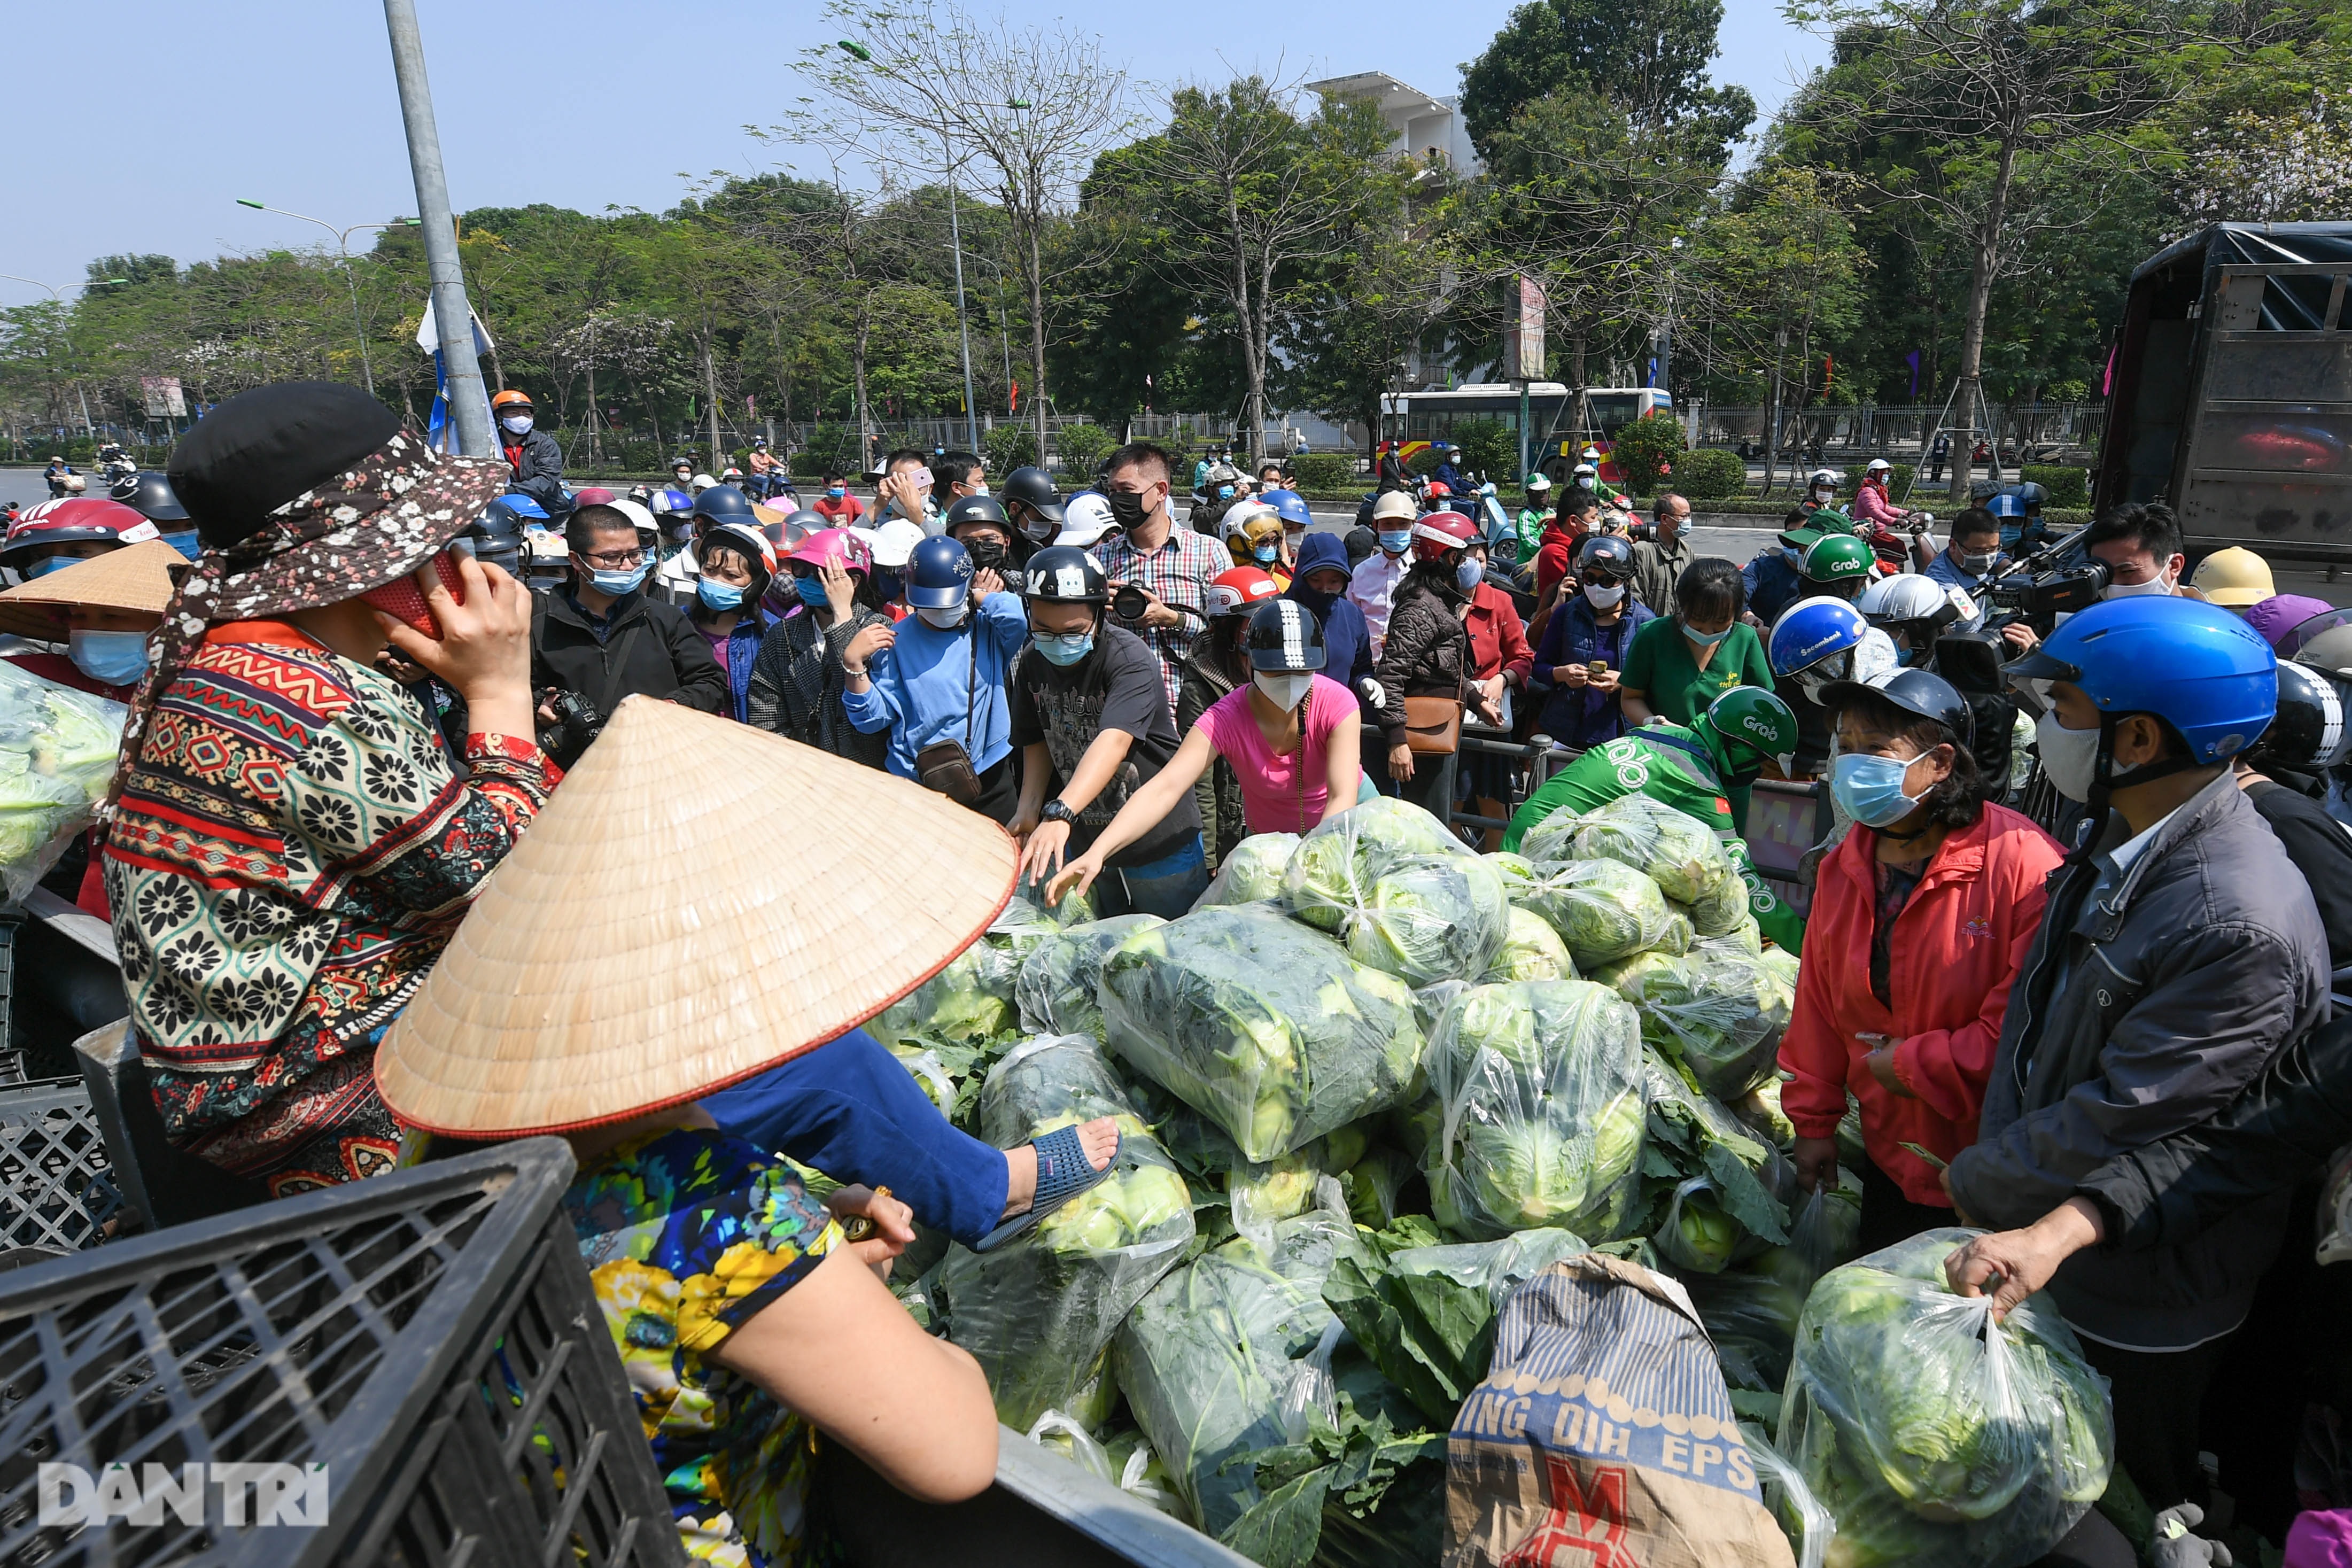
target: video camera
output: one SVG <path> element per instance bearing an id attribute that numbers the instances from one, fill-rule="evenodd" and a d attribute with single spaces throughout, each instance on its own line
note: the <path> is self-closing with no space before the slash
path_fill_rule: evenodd
<path id="1" fill-rule="evenodd" d="M 1999 694 L 2005 689 L 2001 670 L 2011 647 L 2000 635 L 2005 626 L 2022 622 L 2045 639 L 2054 629 L 2058 616 L 2079 612 L 2098 602 L 2110 579 L 2105 563 L 2088 553 L 2078 533 L 2001 570 L 1974 592 L 1984 611 L 1984 620 L 1977 630 L 1947 634 L 1936 643 L 1936 670 L 1965 694 Z"/>

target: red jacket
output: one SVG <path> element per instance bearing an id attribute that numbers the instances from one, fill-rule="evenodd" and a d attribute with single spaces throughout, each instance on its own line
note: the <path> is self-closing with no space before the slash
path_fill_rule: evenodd
<path id="1" fill-rule="evenodd" d="M 1871 1159 L 1914 1203 L 1949 1207 L 1936 1169 L 1899 1146 L 1914 1142 L 1947 1161 L 1976 1141 L 1978 1121 L 2012 985 L 2042 921 L 2047 878 L 2064 854 L 2056 841 L 2020 813 L 1988 803 L 1975 825 L 1945 839 L 1895 922 L 1889 973 L 1890 1006 L 1881 1005 L 1870 988 L 1868 965 L 1876 897 L 1874 832 L 1858 824 L 1819 868 L 1792 1016 L 1779 1050 L 1780 1066 L 1795 1077 L 1782 1087 L 1781 1104 L 1801 1138 L 1830 1138 L 1845 1109 L 1849 1087 L 1860 1100 L 1864 1140 Z M 1894 1072 L 1916 1098 L 1898 1097 L 1885 1089 L 1863 1061 L 1870 1048 L 1855 1037 L 1865 1031 L 1898 1039 Z"/>
<path id="2" fill-rule="evenodd" d="M 1570 574 L 1575 550 L 1589 531 L 1580 528 L 1572 532 L 1565 529 L 1555 519 L 1548 523 L 1540 538 L 1535 563 L 1535 590 L 1539 598 L 1552 584 Z"/>
<path id="3" fill-rule="evenodd" d="M 1510 595 L 1490 584 L 1481 583 L 1475 593 L 1465 620 L 1471 646 L 1473 679 L 1484 680 L 1506 671 L 1516 670 L 1523 682 L 1531 669 L 1534 655 Z"/>

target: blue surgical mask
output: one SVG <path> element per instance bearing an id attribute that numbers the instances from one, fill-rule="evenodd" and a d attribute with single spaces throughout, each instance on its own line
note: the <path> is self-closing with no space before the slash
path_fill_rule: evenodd
<path id="1" fill-rule="evenodd" d="M 500 420 L 501 426 L 509 432 L 519 436 L 529 433 L 533 426 L 534 420 L 531 416 L 518 416 L 505 417 Z"/>
<path id="2" fill-rule="evenodd" d="M 69 633 L 68 652 L 72 663 L 89 678 L 110 686 L 129 685 L 140 679 L 149 665 L 147 634 L 141 632 L 74 629 Z"/>
<path id="3" fill-rule="evenodd" d="M 1254 559 L 1261 563 L 1271 563 L 1278 559 L 1278 546 L 1269 542 L 1255 546 L 1253 550 Z"/>
<path id="4" fill-rule="evenodd" d="M 24 575 L 27 581 L 78 563 L 79 558 L 63 555 L 50 555 L 32 563 L 25 569 Z"/>
<path id="5" fill-rule="evenodd" d="M 642 560 L 636 567 L 626 569 L 592 569 L 589 574 L 592 584 L 600 592 L 617 598 L 639 588 L 651 570 L 652 562 Z"/>
<path id="6" fill-rule="evenodd" d="M 1402 554 L 1410 545 L 1412 541 L 1412 531 L 1408 529 L 1397 531 L 1381 531 L 1378 535 L 1378 541 L 1381 551 L 1392 555 Z"/>
<path id="7" fill-rule="evenodd" d="M 193 562 L 201 552 L 201 545 L 196 532 L 193 530 L 182 531 L 163 533 L 163 540 Z"/>
<path id="8" fill-rule="evenodd" d="M 1058 634 L 1033 633 L 1034 644 L 1039 653 L 1051 663 L 1059 667 L 1072 666 L 1085 658 L 1094 647 L 1094 634 L 1090 632 Z"/>
<path id="9" fill-rule="evenodd" d="M 1719 644 L 1729 635 L 1730 627 L 1713 633 L 1703 633 L 1692 628 L 1685 621 L 1682 627 L 1683 635 L 1689 640 L 1699 647 L 1711 647 Z"/>
<path id="10" fill-rule="evenodd" d="M 903 590 L 903 578 L 901 573 L 895 569 L 876 566 L 871 579 L 883 603 L 896 602 Z"/>
<path id="11" fill-rule="evenodd" d="M 1866 753 L 1848 753 L 1834 758 L 1831 781 L 1832 792 L 1839 806 L 1858 822 L 1875 828 L 1890 827 L 1916 809 L 1921 798 L 1906 795 L 1903 786 L 1910 760 L 1896 760 Z"/>
<path id="12" fill-rule="evenodd" d="M 845 487 L 835 486 L 827 488 L 826 493 L 827 497 L 837 500 L 843 499 L 845 494 Z"/>
<path id="13" fill-rule="evenodd" d="M 708 576 L 698 578 L 697 592 L 698 599 L 709 610 L 721 612 L 740 608 L 745 593 L 742 588 L 717 582 Z"/>

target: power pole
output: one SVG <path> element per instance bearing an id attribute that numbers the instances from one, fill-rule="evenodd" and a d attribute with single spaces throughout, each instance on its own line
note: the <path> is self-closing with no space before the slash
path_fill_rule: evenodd
<path id="1" fill-rule="evenodd" d="M 488 458 L 496 451 L 488 417 L 488 398 L 475 351 L 471 312 L 466 294 L 414 0 L 383 0 L 391 47 L 412 165 L 446 386 L 448 406 L 464 455 Z"/>

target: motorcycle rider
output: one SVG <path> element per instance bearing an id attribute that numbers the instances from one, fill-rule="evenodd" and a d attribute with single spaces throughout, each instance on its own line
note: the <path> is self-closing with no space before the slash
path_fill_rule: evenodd
<path id="1" fill-rule="evenodd" d="M 83 490 L 81 478 L 62 455 L 52 455 L 44 476 L 52 500 L 61 499 Z"/>
<path id="2" fill-rule="evenodd" d="M 494 395 L 491 401 L 503 454 L 511 469 L 510 491 L 527 494 L 539 503 L 550 519 L 559 522 L 571 512 L 574 504 L 562 485 L 562 449 L 554 437 L 535 428 L 535 410 L 529 395 L 509 388 Z"/>
<path id="3" fill-rule="evenodd" d="M 1050 543 L 1061 531 L 1065 521 L 1060 500 L 1049 473 L 1036 466 L 1023 466 L 1013 470 L 1005 479 L 1001 498 L 1008 518 L 1034 547 Z"/>
<path id="4" fill-rule="evenodd" d="M 132 509 L 108 498 L 68 497 L 40 503 L 21 512 L 0 542 L 0 567 L 15 572 L 19 581 L 28 581 L 79 560 L 103 554 L 121 547 L 163 537 L 157 524 Z"/>
<path id="5" fill-rule="evenodd" d="M 1552 514 L 1552 480 L 1539 469 L 1528 475 L 1524 484 L 1525 505 L 1517 511 L 1514 521 L 1519 542 L 1518 560 L 1531 563 L 1539 548 L 1545 528 Z"/>

